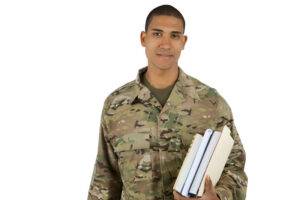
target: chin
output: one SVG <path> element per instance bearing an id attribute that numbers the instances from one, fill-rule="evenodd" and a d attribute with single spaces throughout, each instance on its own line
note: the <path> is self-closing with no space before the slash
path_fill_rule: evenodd
<path id="1" fill-rule="evenodd" d="M 170 64 L 156 64 L 155 67 L 162 70 L 168 70 L 177 66 L 178 65 Z"/>
<path id="2" fill-rule="evenodd" d="M 167 70 L 173 68 L 170 66 L 158 66 L 156 67 L 162 70 Z"/>

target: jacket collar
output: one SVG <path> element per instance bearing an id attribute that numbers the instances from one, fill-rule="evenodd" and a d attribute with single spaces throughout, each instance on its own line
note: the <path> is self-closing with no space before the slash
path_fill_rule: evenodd
<path id="1" fill-rule="evenodd" d="M 176 81 L 172 91 L 166 103 L 167 106 L 173 105 L 177 105 L 183 102 L 186 98 L 188 96 L 194 99 L 199 99 L 199 96 L 196 91 L 197 87 L 195 84 L 195 80 L 193 80 L 193 78 L 188 75 L 179 67 L 179 73 L 177 81 Z M 138 101 L 155 104 L 159 106 L 159 102 L 155 103 L 152 102 L 153 96 L 150 91 L 145 85 L 141 83 L 141 77 L 142 73 L 146 71 L 148 67 L 144 67 L 140 69 L 139 70 L 137 76 L 135 80 L 135 90 L 132 94 L 132 100 L 129 102 L 132 104 Z"/>

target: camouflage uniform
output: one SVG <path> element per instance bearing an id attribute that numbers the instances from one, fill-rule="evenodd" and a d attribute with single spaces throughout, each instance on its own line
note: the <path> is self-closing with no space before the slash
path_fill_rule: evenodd
<path id="1" fill-rule="evenodd" d="M 199 133 L 203 135 L 205 129 L 210 128 L 221 131 L 225 124 L 231 128 L 231 135 L 235 142 L 232 150 L 221 177 L 215 188 L 221 200 L 245 200 L 247 184 L 247 177 L 244 171 L 245 159 L 245 152 L 234 124 L 231 110 L 225 100 L 218 94 L 216 90 L 202 83 L 196 79 L 186 74 L 179 67 L 179 74 L 178 79 L 164 107 L 153 97 L 148 88 L 140 83 L 140 74 L 147 69 L 143 68 L 139 72 L 137 79 L 119 88 L 106 98 L 102 113 L 97 157 L 94 168 L 88 196 L 89 200 L 111 199 L 134 200 L 168 200 L 173 199 L 172 190 L 173 186 L 194 134 Z"/>

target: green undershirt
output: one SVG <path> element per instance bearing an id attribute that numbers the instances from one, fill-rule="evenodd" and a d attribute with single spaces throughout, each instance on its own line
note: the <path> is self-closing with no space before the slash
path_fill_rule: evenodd
<path id="1" fill-rule="evenodd" d="M 141 81 L 150 91 L 159 102 L 162 106 L 162 108 L 165 104 L 175 84 L 174 82 L 174 84 L 162 89 L 159 89 L 152 86 L 149 82 L 146 77 L 146 72 L 145 72 L 142 74 Z"/>

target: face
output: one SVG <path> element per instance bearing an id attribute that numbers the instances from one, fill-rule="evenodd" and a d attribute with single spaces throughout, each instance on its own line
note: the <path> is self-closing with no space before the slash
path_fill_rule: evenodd
<path id="1" fill-rule="evenodd" d="M 178 67 L 178 60 L 186 42 L 187 37 L 183 35 L 183 22 L 179 19 L 175 17 L 171 16 L 166 16 L 163 15 L 159 16 L 154 16 L 151 21 L 148 28 L 147 32 L 141 32 L 141 43 L 145 48 L 146 55 L 148 59 L 148 66 L 155 67 L 164 70 L 172 68 Z"/>

